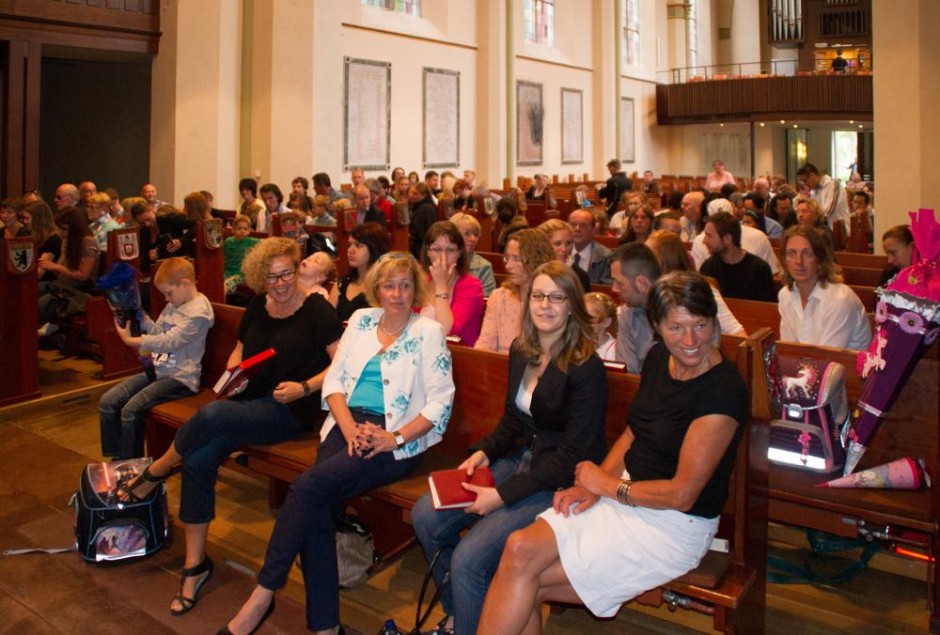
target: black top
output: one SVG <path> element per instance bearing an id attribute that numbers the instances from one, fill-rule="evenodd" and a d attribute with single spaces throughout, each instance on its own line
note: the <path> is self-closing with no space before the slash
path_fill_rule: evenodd
<path id="1" fill-rule="evenodd" d="M 721 255 L 712 255 L 701 265 L 700 272 L 717 280 L 722 296 L 732 298 L 770 302 L 777 302 L 777 289 L 769 264 L 762 259 L 746 251 L 745 256 L 739 263 L 729 264 L 722 260 Z"/>
<path id="2" fill-rule="evenodd" d="M 535 186 L 533 185 L 526 191 L 525 196 L 526 199 L 532 201 L 539 201 L 544 202 L 547 206 L 549 203 L 548 192 L 548 188 L 545 188 L 540 196 L 535 196 Z"/>
<path id="3" fill-rule="evenodd" d="M 572 485 L 575 467 L 579 461 L 588 460 L 601 463 L 605 455 L 604 427 L 607 396 L 606 370 L 602 361 L 595 354 L 580 366 L 571 366 L 565 374 L 552 361 L 547 367 L 535 387 L 530 408 L 532 415 L 527 415 L 516 406 L 516 397 L 527 363 L 525 358 L 513 348 L 510 352 L 508 381 L 504 412 L 494 432 L 470 448 L 470 452 L 482 449 L 491 461 L 529 445 L 532 451 L 531 471 L 513 475 L 496 488 L 506 506 L 541 491 L 552 490 Z"/>
<path id="4" fill-rule="evenodd" d="M 409 229 L 409 250 L 420 263 L 421 251 L 424 240 L 426 234 L 431 225 L 438 220 L 438 210 L 430 196 L 419 201 L 411 206 L 411 217 Z"/>
<path id="5" fill-rule="evenodd" d="M 337 305 L 335 310 L 338 319 L 341 323 L 348 321 L 352 314 L 357 310 L 370 307 L 364 292 L 361 292 L 351 299 L 347 298 L 346 291 L 352 280 L 349 276 L 345 276 L 338 281 L 338 286 Z"/>
<path id="6" fill-rule="evenodd" d="M 254 297 L 246 309 L 239 327 L 238 339 L 243 345 L 243 360 L 270 348 L 275 348 L 276 356 L 267 361 L 260 371 L 249 383 L 245 391 L 233 398 L 237 400 L 247 400 L 269 395 L 281 381 L 303 381 L 321 372 L 330 365 L 331 359 L 325 350 L 327 346 L 339 340 L 342 334 L 342 328 L 331 305 L 319 293 L 311 293 L 295 313 L 285 318 L 272 318 L 265 308 L 266 294 L 260 294 Z M 318 391 L 305 398 L 298 399 L 288 404 L 293 416 L 302 425 L 312 425 L 320 413 L 320 392 Z"/>
<path id="7" fill-rule="evenodd" d="M 192 224 L 186 217 L 180 214 L 164 214 L 156 216 L 156 227 L 155 231 L 148 227 L 140 226 L 139 238 L 140 256 L 140 270 L 144 273 L 149 272 L 152 263 L 149 253 L 153 248 L 157 248 L 157 259 L 163 259 L 175 256 L 185 257 L 192 254 L 186 251 L 186 245 L 191 243 L 182 240 Z M 165 248 L 171 239 L 177 239 L 184 242 L 184 246 L 172 254 Z"/>
<path id="8" fill-rule="evenodd" d="M 621 171 L 614 174 L 607 180 L 605 186 L 598 191 L 598 197 L 606 199 L 606 204 L 608 216 L 612 217 L 617 211 L 624 193 L 632 190 L 633 186 L 632 182 L 627 176 L 625 172 Z"/>
<path id="9" fill-rule="evenodd" d="M 900 272 L 900 268 L 894 265 L 887 265 L 882 271 L 878 286 L 882 287 L 886 285 Z"/>
<path id="10" fill-rule="evenodd" d="M 37 259 L 47 252 L 52 256 L 53 262 L 57 262 L 60 256 L 62 247 L 62 241 L 58 233 L 54 233 L 45 240 L 39 248 Z M 54 280 L 56 276 L 54 272 L 50 271 L 46 271 L 39 279 L 41 281 L 49 281 Z"/>
<path id="11" fill-rule="evenodd" d="M 688 513 L 707 518 L 718 516 L 727 498 L 729 478 L 747 414 L 747 395 L 744 383 L 735 368 L 726 359 L 696 378 L 686 381 L 674 380 L 669 373 L 669 351 L 660 343 L 651 348 L 642 367 L 640 388 L 628 411 L 628 423 L 635 437 L 625 456 L 625 465 L 633 481 L 669 479 L 675 475 L 678 465 L 680 450 L 691 423 L 698 418 L 712 414 L 729 415 L 739 424 L 732 440 L 711 477 Z"/>

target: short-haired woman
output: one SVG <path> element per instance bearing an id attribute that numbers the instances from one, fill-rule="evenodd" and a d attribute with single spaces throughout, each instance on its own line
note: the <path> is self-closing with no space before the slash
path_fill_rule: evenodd
<path id="1" fill-rule="evenodd" d="M 580 284 L 570 267 L 552 260 L 536 269 L 531 287 L 524 302 L 522 332 L 511 347 L 504 413 L 493 432 L 470 448 L 471 456 L 458 467 L 471 475 L 476 468 L 490 466 L 496 487 L 467 486 L 478 495 L 469 509 L 436 511 L 428 493 L 413 508 L 411 520 L 429 563 L 441 548 L 445 549 L 432 571 L 437 585 L 442 586 L 445 574 L 450 572 L 450 583 L 441 599 L 447 616 L 439 626 L 436 633 L 497 633 L 502 629 L 476 629 L 486 590 L 501 555 L 506 538 L 515 530 L 527 526 L 550 505 L 556 489 L 570 486 L 576 465 L 582 461 L 599 461 L 604 453 L 604 424 L 607 390 L 605 367 L 597 356 Z"/>
<path id="2" fill-rule="evenodd" d="M 342 330 L 333 310 L 320 294 L 308 294 L 298 284 L 299 249 L 295 242 L 286 237 L 265 238 L 247 254 L 243 264 L 246 283 L 258 293 L 249 304 L 240 323 L 237 342 L 228 360 L 229 368 L 272 347 L 276 351 L 242 392 L 227 399 L 214 401 L 203 407 L 179 429 L 169 450 L 150 465 L 141 476 L 122 490 L 122 497 L 128 500 L 141 498 L 170 475 L 176 466 L 182 462 L 179 520 L 184 524 L 185 560 L 178 591 L 169 608 L 173 615 L 182 615 L 195 607 L 201 590 L 211 576 L 214 564 L 205 552 L 209 524 L 214 517 L 215 483 L 219 466 L 238 447 L 248 444 L 273 444 L 297 438 L 310 431 L 319 419 L 321 387 L 331 360 L 336 353 Z"/>
<path id="3" fill-rule="evenodd" d="M 441 324 L 448 335 L 459 337 L 462 344 L 472 347 L 479 337 L 484 309 L 484 300 L 482 283 L 468 272 L 468 259 L 461 233 L 455 224 L 449 221 L 439 221 L 431 225 L 426 235 L 422 251 L 422 264 L 429 273 L 433 294 L 428 303 L 422 310 L 422 315 L 432 318 Z"/>
<path id="4" fill-rule="evenodd" d="M 459 212 L 452 216 L 450 220 L 457 226 L 462 236 L 469 261 L 468 270 L 470 274 L 479 279 L 483 287 L 484 296 L 488 298 L 496 287 L 496 283 L 492 266 L 489 261 L 475 252 L 476 245 L 481 235 L 481 226 L 475 217 L 467 213 Z"/>
<path id="5" fill-rule="evenodd" d="M 831 244 L 819 229 L 796 225 L 786 232 L 782 240 L 780 256 L 784 263 L 783 286 L 778 293 L 778 307 L 781 318 L 780 333 L 781 339 L 810 344 L 858 350 L 867 350 L 872 336 L 871 327 L 862 302 L 850 287 L 842 283 L 842 277 L 836 273 L 834 258 Z"/>
<path id="6" fill-rule="evenodd" d="M 554 254 L 545 234 L 537 229 L 523 229 L 512 234 L 508 240 L 503 258 L 508 276 L 501 286 L 493 292 L 487 302 L 480 335 L 473 347 L 479 349 L 508 354 L 511 345 L 521 331 L 524 302 L 528 295 L 533 273 L 538 267 L 554 259 Z"/>
<path id="7" fill-rule="evenodd" d="M 455 390 L 451 370 L 451 357 L 440 324 L 413 313 L 426 302 L 425 274 L 410 254 L 394 251 L 381 257 L 367 275 L 366 291 L 374 307 L 355 312 L 341 340 L 339 351 L 322 387 L 330 413 L 322 428 L 316 464 L 296 480 L 278 516 L 254 592 L 234 618 L 220 633 L 252 633 L 274 607 L 274 593 L 284 585 L 299 553 L 306 587 L 308 629 L 322 635 L 343 632 L 339 620 L 339 593 L 335 538 L 337 510 L 349 499 L 407 476 L 420 462 L 424 450 L 440 441 L 449 420 Z"/>
<path id="8" fill-rule="evenodd" d="M 584 461 L 576 467 L 574 486 L 554 494 L 553 507 L 541 514 L 532 525 L 510 536 L 482 612 L 479 633 L 541 633 L 541 601 L 583 603 L 597 617 L 613 617 L 621 604 L 696 567 L 710 547 L 727 494 L 729 478 L 747 414 L 746 389 L 734 366 L 723 358 L 718 344 L 717 309 L 709 284 L 697 272 L 675 272 L 661 277 L 650 292 L 649 314 L 662 343 L 653 347 L 644 362 L 640 387 L 627 414 L 628 426 L 600 465 Z"/>

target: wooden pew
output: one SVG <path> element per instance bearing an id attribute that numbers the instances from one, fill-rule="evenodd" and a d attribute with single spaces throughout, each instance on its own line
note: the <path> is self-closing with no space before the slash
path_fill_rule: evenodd
<path id="1" fill-rule="evenodd" d="M 881 270 L 887 266 L 887 256 L 841 251 L 835 253 L 837 262 L 844 267 L 856 267 Z M 779 244 L 777 248 L 779 252 Z"/>
<path id="2" fill-rule="evenodd" d="M 224 276 L 223 230 L 221 218 L 207 221 L 198 221 L 194 230 L 197 234 L 193 244 L 196 273 L 199 291 L 205 295 L 211 302 L 225 303 Z"/>
<path id="3" fill-rule="evenodd" d="M 642 597 L 645 603 L 661 603 L 666 598 L 688 597 L 713 607 L 716 628 L 730 632 L 759 632 L 763 630 L 766 541 L 766 467 L 759 458 L 766 456 L 766 439 L 759 426 L 749 425 L 737 457 L 731 497 L 723 512 L 720 535 L 730 541 L 732 548 L 728 558 L 709 558 L 708 568 L 717 560 L 728 569 L 716 587 L 708 588 L 696 582 L 705 570 L 681 578 Z M 394 484 L 379 488 L 350 503 L 373 529 L 381 566 L 415 542 L 409 523 L 409 510 L 426 490 L 428 471 L 453 467 L 465 458 L 467 447 L 490 431 L 502 413 L 508 362 L 507 356 L 456 346 L 452 347 L 456 393 L 452 418 L 442 441 L 426 453 L 422 465 L 412 476 Z M 282 500 L 288 485 L 315 461 L 317 445 L 315 437 L 271 446 L 250 446 L 243 448 L 236 465 L 270 479 L 270 500 L 275 505 Z M 205 388 L 199 395 L 154 407 L 147 420 L 147 450 L 154 455 L 166 450 L 177 428 L 212 397 Z M 224 370 L 224 362 L 235 341 L 241 309 L 216 305 L 216 324 L 210 332 L 203 364 L 203 386 L 208 386 Z M 608 370 L 609 396 L 605 433 L 609 444 L 622 432 L 625 424 L 625 413 L 639 386 L 639 376 Z M 755 366 L 753 358 L 768 330 L 749 340 L 722 337 L 722 349 L 735 362 L 750 387 Z"/>
<path id="4" fill-rule="evenodd" d="M 38 333 L 38 275 L 37 270 L 38 248 L 32 237 L 23 237 L 6 240 L 0 235 L 0 248 L 2 252 L 2 263 L 0 267 L 0 301 L 4 308 L 0 313 L 0 358 L 9 369 L 0 385 L 0 407 L 39 397 Z"/>
<path id="5" fill-rule="evenodd" d="M 824 531 L 849 538 L 865 536 L 868 531 L 882 532 L 890 536 L 904 538 L 904 532 L 910 531 L 925 537 L 927 555 L 935 560 L 940 553 L 940 532 L 937 521 L 940 516 L 940 488 L 909 491 L 874 489 L 820 489 L 815 486 L 839 474 L 819 474 L 774 464 L 770 467 L 769 498 L 770 520 Z M 928 472 L 936 477 L 940 463 L 940 448 L 938 426 L 940 415 L 937 392 L 940 381 L 940 363 L 936 344 L 920 361 L 900 393 L 862 459 L 858 469 L 882 464 L 908 455 L 924 459 Z M 855 370 L 857 352 L 781 341 L 776 343 L 778 355 L 839 362 L 846 367 L 846 389 L 850 405 L 857 403 L 863 383 Z M 928 566 L 928 603 L 932 605 L 931 622 L 932 629 L 940 628 L 940 583 L 937 566 Z M 757 397 L 764 396 L 763 401 L 755 403 L 755 415 L 759 420 L 772 418 L 765 385 L 758 380 L 754 390 Z"/>

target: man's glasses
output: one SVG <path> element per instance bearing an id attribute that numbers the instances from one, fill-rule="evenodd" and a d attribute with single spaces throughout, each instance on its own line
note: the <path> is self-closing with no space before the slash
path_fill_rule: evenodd
<path id="1" fill-rule="evenodd" d="M 285 282 L 291 282 L 295 278 L 296 270 L 289 270 L 276 274 L 269 274 L 264 277 L 266 285 L 276 285 L 279 279 Z"/>
<path id="2" fill-rule="evenodd" d="M 530 301 L 535 303 L 540 304 L 547 298 L 551 304 L 556 305 L 562 304 L 568 299 L 566 295 L 561 293 L 552 293 L 530 292 L 529 297 Z"/>

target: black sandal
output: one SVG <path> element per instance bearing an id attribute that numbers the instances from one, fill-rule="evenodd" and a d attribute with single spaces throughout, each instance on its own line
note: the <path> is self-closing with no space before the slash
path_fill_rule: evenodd
<path id="1" fill-rule="evenodd" d="M 115 491 L 115 497 L 119 502 L 136 504 L 142 502 L 150 492 L 156 488 L 151 488 L 143 497 L 137 496 L 136 491 L 142 484 L 151 483 L 158 485 L 166 481 L 173 472 L 171 471 L 167 475 L 161 476 L 155 476 L 151 473 L 149 464 L 140 475 L 131 482 L 119 487 Z"/>
<path id="2" fill-rule="evenodd" d="M 183 568 L 181 572 L 180 587 L 180 592 L 172 599 L 178 602 L 182 608 L 178 609 L 170 608 L 170 613 L 175 616 L 180 616 L 188 612 L 194 608 L 198 600 L 202 588 L 208 582 L 212 575 L 214 566 L 212 561 L 207 555 L 200 564 L 189 568 Z M 187 597 L 183 595 L 183 588 L 186 578 L 204 575 L 204 577 L 197 582 L 193 593 L 193 597 Z"/>

